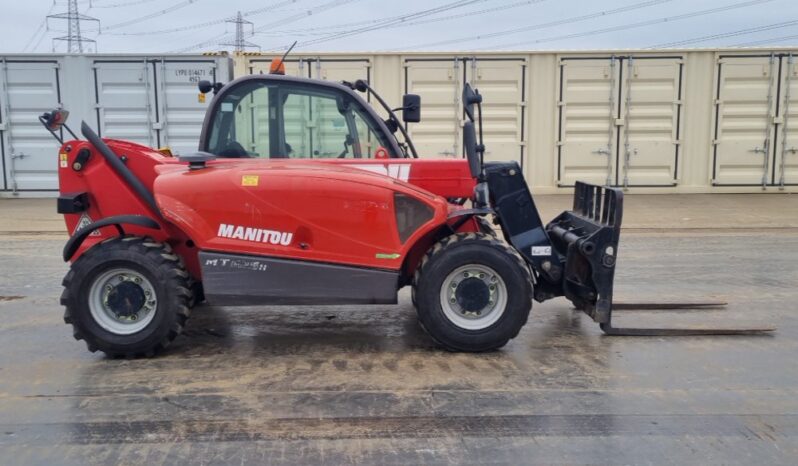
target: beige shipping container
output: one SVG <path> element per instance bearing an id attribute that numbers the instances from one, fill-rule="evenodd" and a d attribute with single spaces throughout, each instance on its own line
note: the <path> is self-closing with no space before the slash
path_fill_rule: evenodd
<path id="1" fill-rule="evenodd" d="M 422 122 L 406 125 L 421 157 L 463 157 L 461 91 L 467 81 L 484 95 L 485 160 L 515 160 L 521 165 L 535 193 L 569 192 L 577 179 L 614 186 L 638 193 L 735 192 L 798 192 L 798 65 L 793 56 L 798 49 L 677 49 L 652 50 L 443 53 L 293 53 L 286 61 L 288 74 L 335 81 L 365 79 L 390 103 L 398 105 L 404 92 L 422 96 Z M 248 53 L 235 56 L 235 74 L 267 73 L 272 56 Z"/>
<path id="2" fill-rule="evenodd" d="M 738 56 L 721 55 L 718 60 L 717 70 L 716 109 L 716 125 L 714 139 L 712 183 L 717 186 L 773 186 L 786 187 L 798 183 L 796 176 L 795 143 L 796 129 L 790 123 L 791 112 L 795 111 L 791 104 L 794 99 L 796 69 L 792 54 L 753 54 Z"/>

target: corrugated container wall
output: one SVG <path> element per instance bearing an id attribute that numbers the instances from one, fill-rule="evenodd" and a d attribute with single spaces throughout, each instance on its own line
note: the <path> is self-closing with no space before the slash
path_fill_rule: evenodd
<path id="1" fill-rule="evenodd" d="M 0 187 L 4 195 L 39 193 L 57 190 L 57 143 L 36 119 L 44 111 L 60 106 L 70 111 L 68 124 L 79 134 L 80 121 L 85 121 L 103 137 L 127 139 L 154 147 L 168 146 L 176 153 L 192 152 L 197 149 L 201 126 L 208 103 L 199 97 L 197 82 L 203 79 L 226 82 L 232 79 L 232 60 L 225 55 L 181 55 L 149 56 L 127 55 L 16 55 L 0 56 L 0 148 L 2 152 L 2 180 Z"/>
<path id="2" fill-rule="evenodd" d="M 422 157 L 463 157 L 461 87 L 468 81 L 484 95 L 486 160 L 518 160 L 536 193 L 568 192 L 577 179 L 618 186 L 637 193 L 700 192 L 798 192 L 798 105 L 798 76 L 797 49 L 693 49 L 654 51 L 463 53 L 382 53 L 376 54 L 296 53 L 289 60 L 287 73 L 316 78 L 338 80 L 367 79 L 388 102 L 398 104 L 403 93 L 414 93 L 422 96 L 422 122 L 407 127 Z M 237 75 L 267 72 L 271 56 L 244 54 L 235 57 Z"/>
<path id="3" fill-rule="evenodd" d="M 287 58 L 287 74 L 337 81 L 367 79 L 388 102 L 398 105 L 404 92 L 422 95 L 422 122 L 407 126 L 422 157 L 463 157 L 461 90 L 468 81 L 484 95 L 486 160 L 518 160 L 535 193 L 566 193 L 577 179 L 624 187 L 636 193 L 701 192 L 798 192 L 798 76 L 797 49 L 698 49 L 694 50 L 497 53 L 294 53 Z M 152 146 L 170 146 L 177 154 L 195 150 L 205 109 L 209 103 L 199 99 L 195 83 L 201 79 L 229 82 L 233 64 L 236 76 L 268 72 L 271 55 L 242 54 L 230 59 L 226 55 L 112 56 L 21 55 L 0 57 L 0 144 L 3 165 L 2 194 L 57 189 L 55 143 L 37 121 L 38 114 L 59 104 L 70 110 L 73 128 L 85 119 L 104 136 L 129 139 Z"/>

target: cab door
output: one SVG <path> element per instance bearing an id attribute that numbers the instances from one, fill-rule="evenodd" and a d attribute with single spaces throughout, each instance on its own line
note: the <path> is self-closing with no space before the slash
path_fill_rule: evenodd
<path id="1" fill-rule="evenodd" d="M 395 141 L 373 111 L 360 99 L 345 89 L 302 79 L 271 79 L 265 77 L 256 79 L 246 79 L 215 98 L 210 121 L 203 138 L 202 149 L 224 158 L 274 158 L 297 159 L 370 159 L 379 154 L 380 158 L 402 156 Z"/>

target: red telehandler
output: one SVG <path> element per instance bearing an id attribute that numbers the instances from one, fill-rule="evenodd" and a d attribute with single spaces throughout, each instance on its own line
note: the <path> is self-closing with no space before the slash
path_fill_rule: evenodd
<path id="1" fill-rule="evenodd" d="M 201 93 L 215 93 L 203 124 L 198 153 L 180 157 L 131 142 L 102 138 L 83 121 L 81 141 L 65 123 L 67 111 L 54 109 L 39 119 L 60 143 L 58 213 L 63 213 L 70 236 L 62 255 L 72 266 L 63 281 L 64 322 L 72 325 L 75 338 L 85 340 L 90 351 L 100 350 L 111 356 L 152 356 L 180 335 L 194 303 L 205 299 L 210 305 L 396 304 L 398 290 L 410 285 L 420 324 L 439 345 L 455 351 L 484 351 L 499 348 L 515 337 L 526 322 L 533 302 L 564 296 L 599 323 L 605 333 L 643 335 L 751 333 L 768 329 L 620 329 L 612 326 L 613 284 L 623 207 L 622 190 L 577 182 L 572 209 L 543 224 L 518 163 L 483 161 L 481 94 L 466 84 L 464 91 L 464 159 L 420 159 L 395 111 L 402 111 L 404 122 L 420 122 L 420 97 L 406 94 L 399 109 L 391 109 L 366 81 L 336 83 L 275 74 L 242 77 L 228 84 L 200 82 Z M 361 96 L 370 92 L 390 115 L 384 121 Z M 63 141 L 64 128 L 74 139 Z"/>

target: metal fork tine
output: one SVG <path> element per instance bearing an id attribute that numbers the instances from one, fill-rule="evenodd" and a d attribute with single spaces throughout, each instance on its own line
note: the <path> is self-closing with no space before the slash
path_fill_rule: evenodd
<path id="1" fill-rule="evenodd" d="M 612 327 L 611 325 L 601 324 L 601 329 L 605 334 L 613 336 L 685 336 L 708 335 L 766 335 L 776 330 L 771 327 L 755 328 L 632 328 Z"/>
<path id="2" fill-rule="evenodd" d="M 702 310 L 720 308 L 727 306 L 728 302 L 718 301 L 704 301 L 700 302 L 614 302 L 612 306 L 613 310 L 618 311 L 629 311 L 640 310 L 644 311 L 651 310 Z"/>
<path id="3" fill-rule="evenodd" d="M 612 320 L 600 324 L 601 329 L 606 335 L 621 336 L 685 336 L 708 335 L 751 335 L 766 334 L 776 330 L 772 327 L 726 328 L 657 328 L 613 327 Z M 701 311 L 721 309 L 726 307 L 728 303 L 721 301 L 704 301 L 700 302 L 613 302 L 612 311 L 640 311 L 663 310 L 673 311 L 684 310 Z"/>

